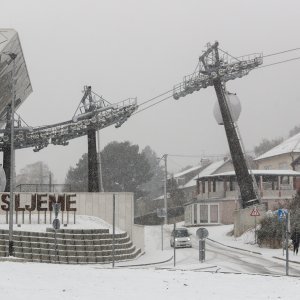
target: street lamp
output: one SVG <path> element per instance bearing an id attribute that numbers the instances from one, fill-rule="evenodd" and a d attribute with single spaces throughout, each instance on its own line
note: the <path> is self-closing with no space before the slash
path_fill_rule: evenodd
<path id="1" fill-rule="evenodd" d="M 10 52 L 3 52 L 3 54 L 5 54 L 9 56 L 13 62 L 12 79 L 11 89 L 12 89 L 11 113 L 11 133 L 10 131 L 11 139 L 10 137 L 11 145 L 11 151 L 10 172 L 10 195 L 9 216 L 9 256 L 13 256 L 13 219 L 14 199 L 14 195 L 13 191 L 14 185 L 14 166 L 15 162 L 14 141 L 14 124 L 15 102 L 16 95 L 15 88 L 15 60 L 17 56 L 17 54 Z"/>

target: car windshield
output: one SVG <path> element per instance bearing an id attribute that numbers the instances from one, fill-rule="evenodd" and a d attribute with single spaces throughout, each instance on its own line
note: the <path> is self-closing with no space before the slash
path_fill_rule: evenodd
<path id="1" fill-rule="evenodd" d="M 176 230 L 175 233 L 175 237 L 187 237 L 188 235 L 188 231 L 186 230 Z"/>

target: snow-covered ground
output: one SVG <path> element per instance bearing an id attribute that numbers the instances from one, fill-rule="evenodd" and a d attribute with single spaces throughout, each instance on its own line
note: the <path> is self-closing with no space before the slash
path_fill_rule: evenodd
<path id="1" fill-rule="evenodd" d="M 1 293 L 1 299 L 23 300 L 27 299 L 34 300 L 79 299 L 90 300 L 103 299 L 107 300 L 112 299 L 154 299 L 158 300 L 163 299 L 247 299 L 293 299 L 300 287 L 300 280 L 295 278 L 264 277 L 252 275 L 216 274 L 186 271 L 157 270 L 153 268 L 141 269 L 105 269 L 92 266 L 51 265 L 27 263 L 23 264 L 4 262 L 1 266 L 1 279 L 0 283 Z"/>
<path id="2" fill-rule="evenodd" d="M 104 228 L 105 229 L 109 229 L 112 233 L 112 225 L 97 217 L 81 215 L 76 215 L 76 224 L 67 224 L 67 227 L 64 227 L 61 223 L 61 229 L 100 229 Z M 44 217 L 42 214 L 40 217 L 40 224 L 38 224 L 38 217 L 35 213 L 32 216 L 32 224 L 23 224 L 19 227 L 14 224 L 14 230 L 23 231 L 32 231 L 45 232 L 47 228 L 52 228 L 52 224 L 44 224 Z M 5 222 L 5 217 L 3 214 L 0 219 L 0 229 L 8 229 L 8 225 Z M 116 233 L 120 233 L 124 231 L 119 230 L 121 229 L 115 228 Z M 21 217 L 20 218 L 21 221 Z"/>
<path id="3" fill-rule="evenodd" d="M 176 249 L 176 267 L 173 267 L 173 261 L 153 265 L 133 266 L 139 264 L 147 264 L 151 262 L 162 262 L 173 256 L 173 250 L 169 244 L 169 235 L 173 226 L 164 227 L 164 251 L 161 250 L 161 226 L 147 226 L 145 230 L 146 236 L 146 254 L 135 260 L 116 264 L 116 268 L 112 269 L 111 264 L 99 265 L 65 265 L 7 262 L 0 262 L 0 299 L 22 300 L 27 299 L 33 300 L 38 299 L 50 300 L 63 299 L 71 300 L 80 299 L 92 300 L 97 299 L 179 299 L 183 298 L 198 299 L 290 299 L 297 298 L 297 290 L 300 285 L 300 280 L 296 277 L 254 275 L 250 274 L 226 274 L 218 273 L 218 261 L 215 253 L 208 251 L 206 263 L 202 263 L 198 261 L 195 236 L 193 236 L 195 248 L 189 249 Z M 219 226 L 207 227 L 210 238 L 233 247 L 238 247 L 253 251 L 257 251 L 270 258 L 277 255 L 282 255 L 282 250 L 263 249 L 251 244 L 251 232 L 238 239 L 226 235 L 233 226 Z M 88 220 L 84 217 L 82 227 L 87 228 L 95 224 L 106 226 L 101 220 Z M 190 228 L 190 232 L 194 233 L 198 228 Z M 231 262 L 227 261 L 227 266 L 230 267 Z M 255 254 L 251 259 L 255 261 Z"/>

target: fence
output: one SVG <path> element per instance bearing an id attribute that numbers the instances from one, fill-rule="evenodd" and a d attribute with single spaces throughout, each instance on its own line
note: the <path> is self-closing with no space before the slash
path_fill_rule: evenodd
<path id="1" fill-rule="evenodd" d="M 18 192 L 52 192 L 56 193 L 65 192 L 72 192 L 72 188 L 71 184 L 20 184 L 16 186 L 15 191 Z"/>

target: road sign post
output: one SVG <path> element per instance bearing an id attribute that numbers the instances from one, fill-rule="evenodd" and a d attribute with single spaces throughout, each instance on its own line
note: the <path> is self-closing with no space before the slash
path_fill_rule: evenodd
<path id="1" fill-rule="evenodd" d="M 286 221 L 285 219 L 286 227 L 286 276 L 290 275 L 289 274 L 289 252 L 288 248 L 289 234 L 289 225 L 288 227 L 289 221 L 289 213 L 287 213 L 286 216 Z"/>
<path id="2" fill-rule="evenodd" d="M 286 246 L 286 235 L 284 225 L 286 223 L 282 221 L 286 219 L 286 215 L 288 214 L 288 211 L 289 210 L 281 208 L 283 209 L 278 209 L 277 213 L 278 217 L 278 221 L 282 223 L 282 243 L 283 255 L 284 257 L 284 253 Z"/>
<path id="3" fill-rule="evenodd" d="M 199 238 L 199 262 L 200 260 L 202 264 L 205 260 L 205 240 L 208 236 L 209 234 L 206 228 L 202 227 L 200 227 L 196 232 L 197 237 Z"/>
<path id="4" fill-rule="evenodd" d="M 254 216 L 255 217 L 254 220 L 255 218 L 254 222 L 255 234 L 255 238 L 254 242 L 256 245 L 257 241 L 257 231 L 256 229 L 257 225 L 257 221 L 256 217 L 259 216 L 260 216 L 260 214 L 256 206 L 255 205 L 252 211 L 251 210 L 250 216 Z"/>
<path id="5" fill-rule="evenodd" d="M 54 211 L 55 217 L 52 223 L 52 225 L 54 229 L 55 248 L 55 259 L 57 263 L 58 246 L 57 248 L 57 230 L 61 229 L 60 228 L 60 222 L 58 218 L 58 214 L 60 210 L 61 206 L 61 204 L 59 203 L 53 203 L 53 205 L 52 206 Z"/>

